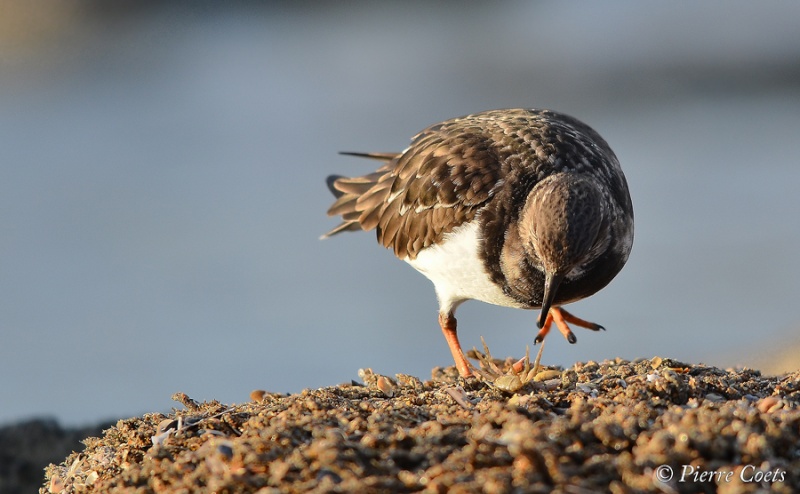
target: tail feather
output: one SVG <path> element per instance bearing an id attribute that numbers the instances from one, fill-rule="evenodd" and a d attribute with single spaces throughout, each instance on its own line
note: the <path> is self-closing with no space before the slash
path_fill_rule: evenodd
<path id="1" fill-rule="evenodd" d="M 343 155 L 372 159 L 388 162 L 394 159 L 398 156 L 398 153 L 369 153 L 357 152 L 343 151 L 338 154 Z"/>
<path id="2" fill-rule="evenodd" d="M 338 198 L 342 196 L 345 192 L 338 190 L 335 186 L 335 182 L 339 179 L 344 177 L 340 175 L 329 175 L 326 179 L 326 184 L 328 188 L 333 195 Z"/>
<path id="3" fill-rule="evenodd" d="M 335 188 L 340 192 L 360 196 L 372 188 L 378 181 L 383 174 L 383 173 L 376 172 L 365 176 L 360 177 L 346 178 L 342 177 L 335 182 Z"/>
<path id="4" fill-rule="evenodd" d="M 356 205 L 357 197 L 355 196 L 342 194 L 330 207 L 326 213 L 330 216 L 345 215 L 345 214 L 356 211 Z"/>
<path id="5" fill-rule="evenodd" d="M 343 222 L 319 238 L 324 239 L 344 231 L 370 230 L 376 226 L 380 212 L 379 203 L 366 208 L 358 201 L 363 197 L 371 198 L 376 197 L 372 202 L 378 203 L 388 192 L 385 187 L 380 187 L 376 191 L 376 186 L 392 166 L 390 162 L 398 157 L 398 153 L 375 153 L 341 152 L 340 154 L 378 160 L 388 163 L 375 172 L 360 177 L 346 177 L 339 175 L 331 175 L 326 178 L 326 185 L 336 199 L 327 212 L 329 216 L 341 216 Z"/>
<path id="6" fill-rule="evenodd" d="M 352 222 L 348 223 L 346 222 L 340 224 L 336 227 L 328 232 L 319 237 L 321 240 L 326 239 L 334 235 L 344 231 L 360 231 L 361 229 L 360 225 L 356 222 Z"/>

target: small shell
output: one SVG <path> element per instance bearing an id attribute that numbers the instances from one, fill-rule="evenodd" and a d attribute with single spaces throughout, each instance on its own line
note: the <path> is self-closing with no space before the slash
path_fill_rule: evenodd
<path id="1" fill-rule="evenodd" d="M 62 492 L 64 488 L 64 482 L 60 476 L 54 475 L 51 479 L 49 484 L 48 491 L 49 492 L 54 494 Z"/>
<path id="2" fill-rule="evenodd" d="M 157 434 L 151 437 L 151 441 L 154 446 L 162 444 L 173 433 L 181 428 L 182 424 L 182 418 L 175 419 L 167 418 L 160 422 L 157 427 Z"/>
<path id="3" fill-rule="evenodd" d="M 259 402 L 263 400 L 265 395 L 266 395 L 266 391 L 264 390 L 259 389 L 251 391 L 250 395 L 250 400 L 254 402 Z"/>
<path id="4" fill-rule="evenodd" d="M 473 408 L 467 396 L 465 390 L 459 386 L 454 388 L 445 388 L 444 391 L 459 405 L 463 408 L 469 410 Z"/>
<path id="5" fill-rule="evenodd" d="M 162 420 L 159 424 L 157 428 L 157 433 L 163 433 L 171 430 L 175 430 L 179 427 L 178 420 L 174 419 L 167 418 L 167 419 Z"/>
<path id="6" fill-rule="evenodd" d="M 551 379 L 560 378 L 561 372 L 557 370 L 545 370 L 538 373 L 533 379 L 533 380 L 537 382 L 546 381 Z"/>
<path id="7" fill-rule="evenodd" d="M 388 398 L 394 396 L 395 387 L 394 386 L 389 379 L 383 376 L 379 376 L 377 380 L 377 388 L 385 394 Z"/>
<path id="8" fill-rule="evenodd" d="M 90 485 L 94 484 L 97 480 L 99 478 L 99 474 L 95 471 L 91 471 L 86 477 L 85 482 L 85 484 Z"/>

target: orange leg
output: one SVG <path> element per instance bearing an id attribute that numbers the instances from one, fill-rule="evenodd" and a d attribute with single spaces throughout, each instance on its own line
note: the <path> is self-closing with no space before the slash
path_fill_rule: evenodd
<path id="1" fill-rule="evenodd" d="M 577 326 L 596 331 L 605 329 L 601 325 L 587 321 L 577 317 L 560 307 L 551 307 L 544 324 L 534 340 L 535 344 L 542 342 L 549 332 L 554 321 L 559 330 L 565 337 L 569 343 L 575 344 L 577 339 L 569 327 L 567 323 L 571 323 Z"/>
<path id="2" fill-rule="evenodd" d="M 457 335 L 457 322 L 455 318 L 452 314 L 447 314 L 439 313 L 439 322 L 443 333 L 453 357 L 457 369 L 461 377 L 467 378 L 473 375 L 461 348 Z"/>

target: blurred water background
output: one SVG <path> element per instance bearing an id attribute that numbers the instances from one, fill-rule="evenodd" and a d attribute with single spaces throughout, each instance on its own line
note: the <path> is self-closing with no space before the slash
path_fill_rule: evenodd
<path id="1" fill-rule="evenodd" d="M 642 2 L 277 2 L 1 1 L 0 24 L 0 425 L 31 416 L 52 416 L 71 425 L 170 409 L 170 396 L 179 390 L 198 400 L 245 401 L 253 388 L 287 393 L 351 380 L 362 366 L 390 376 L 400 371 L 427 379 L 433 366 L 453 364 L 436 320 L 437 303 L 430 282 L 377 245 L 373 234 L 348 234 L 320 242 L 317 237 L 337 223 L 324 215 L 332 199 L 324 184 L 325 175 L 367 173 L 375 164 L 336 154 L 340 150 L 399 151 L 426 125 L 468 113 L 502 107 L 554 108 L 582 119 L 599 131 L 617 153 L 630 184 L 636 215 L 636 239 L 629 264 L 606 290 L 573 306 L 578 315 L 601 323 L 609 330 L 598 335 L 578 329 L 578 345 L 569 345 L 556 334 L 549 337 L 544 362 L 567 366 L 577 361 L 662 356 L 721 366 L 754 365 L 776 372 L 798 361 L 778 361 L 800 339 L 800 263 L 796 254 L 800 240 L 800 3 L 785 1 Z M 535 313 L 470 302 L 459 308 L 461 342 L 469 349 L 485 336 L 495 356 L 521 355 L 535 337 Z"/>

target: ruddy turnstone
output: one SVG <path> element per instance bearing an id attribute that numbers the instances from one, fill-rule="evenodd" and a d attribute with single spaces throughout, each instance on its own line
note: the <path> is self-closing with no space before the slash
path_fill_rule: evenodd
<path id="1" fill-rule="evenodd" d="M 543 341 L 553 322 L 571 344 L 577 341 L 567 323 L 595 330 L 604 328 L 571 315 L 560 306 L 590 296 L 607 285 L 626 263 L 633 243 L 633 209 L 626 181 L 617 158 L 604 139 L 589 126 L 572 117 L 549 110 L 507 109 L 482 112 L 434 124 L 416 135 L 407 149 L 400 153 L 342 153 L 385 162 L 376 172 L 353 178 L 330 176 L 326 183 L 336 198 L 327 215 L 340 215 L 344 221 L 322 238 L 346 231 L 376 229 L 378 242 L 433 281 L 439 304 L 439 322 L 461 377 L 472 375 L 457 336 L 455 310 L 464 301 L 473 299 L 502 306 L 540 310 L 536 343 Z"/>

